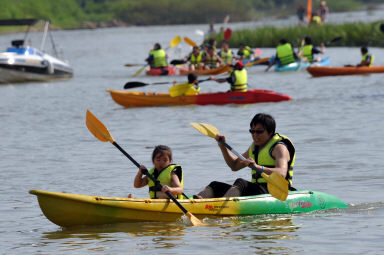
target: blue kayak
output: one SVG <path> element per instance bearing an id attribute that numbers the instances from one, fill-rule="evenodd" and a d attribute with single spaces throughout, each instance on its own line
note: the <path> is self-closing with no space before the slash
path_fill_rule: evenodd
<path id="1" fill-rule="evenodd" d="M 304 62 L 298 61 L 287 65 L 281 66 L 280 67 L 277 63 L 275 66 L 275 71 L 279 72 L 284 71 L 295 71 L 304 70 L 308 67 L 313 66 L 328 66 L 330 63 L 330 57 L 325 57 L 319 62 Z"/>

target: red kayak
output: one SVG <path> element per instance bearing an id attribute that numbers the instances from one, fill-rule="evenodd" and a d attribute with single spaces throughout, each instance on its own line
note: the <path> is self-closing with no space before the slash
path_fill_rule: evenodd
<path id="1" fill-rule="evenodd" d="M 142 107 L 155 106 L 178 105 L 213 105 L 236 104 L 247 104 L 271 102 L 277 102 L 291 100 L 290 96 L 267 90 L 257 90 L 250 90 L 246 92 L 227 92 L 203 93 L 196 95 L 187 95 L 172 97 L 168 94 L 163 93 L 143 92 L 138 92 L 119 90 L 107 90 L 111 95 L 115 102 L 125 107 Z"/>
<path id="2" fill-rule="evenodd" d="M 156 68 L 150 68 L 146 70 L 146 74 L 148 75 L 155 76 L 174 75 L 176 75 L 176 68 L 173 66 L 166 66 L 168 67 Z"/>

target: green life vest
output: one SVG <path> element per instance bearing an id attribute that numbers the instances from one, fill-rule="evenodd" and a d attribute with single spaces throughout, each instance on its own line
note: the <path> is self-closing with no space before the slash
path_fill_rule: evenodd
<path id="1" fill-rule="evenodd" d="M 290 44 L 289 43 L 285 43 L 287 44 L 277 46 L 276 51 L 277 51 L 277 55 L 280 61 L 281 66 L 282 65 L 286 65 L 292 63 L 296 61 L 294 55 L 294 53 Z"/>
<path id="2" fill-rule="evenodd" d="M 234 70 L 233 73 L 235 76 L 236 80 L 234 84 L 231 84 L 231 91 L 237 91 L 246 92 L 247 90 L 247 72 L 245 68 L 241 69 L 243 70 Z"/>
<path id="3" fill-rule="evenodd" d="M 249 157 L 255 160 L 256 164 L 268 167 L 275 167 L 276 162 L 272 155 L 272 152 L 275 146 L 279 142 L 283 142 L 287 146 L 290 156 L 290 160 L 288 163 L 288 170 L 286 178 L 289 183 L 292 187 L 293 168 L 295 160 L 295 149 L 293 144 L 289 138 L 283 135 L 276 133 L 272 137 L 264 147 L 256 155 L 255 146 L 253 142 L 249 149 Z M 261 177 L 261 174 L 259 174 L 254 170 L 252 170 L 252 183 L 266 183 L 265 179 Z"/>
<path id="4" fill-rule="evenodd" d="M 171 164 L 160 172 L 158 178 L 157 176 L 157 180 L 162 186 L 166 185 L 170 187 L 171 187 L 171 172 L 175 172 L 179 179 L 181 184 L 181 187 L 183 187 L 183 176 L 182 169 L 180 165 Z M 148 180 L 149 192 L 150 198 L 157 198 L 157 196 L 158 192 L 162 192 L 161 191 L 149 177 Z M 152 176 L 155 170 L 154 166 L 149 172 Z M 181 199 L 184 197 L 181 195 L 179 195 L 175 198 Z"/>
<path id="5" fill-rule="evenodd" d="M 168 66 L 166 57 L 166 53 L 163 49 L 159 49 L 157 50 L 152 50 L 150 51 L 150 55 L 153 56 L 153 60 L 152 67 L 155 68 L 164 67 Z"/>
<path id="6" fill-rule="evenodd" d="M 221 52 L 220 57 L 226 65 L 227 64 L 231 64 L 233 59 L 232 50 L 230 49 L 229 48 L 227 52 L 223 50 Z"/>
<path id="7" fill-rule="evenodd" d="M 363 62 L 366 61 L 367 57 L 370 56 L 371 58 L 370 62 L 368 66 L 372 66 L 373 65 L 374 57 L 372 54 L 366 53 L 365 55 L 364 53 L 362 60 Z"/>
<path id="8" fill-rule="evenodd" d="M 203 57 L 203 53 L 201 52 L 199 52 L 198 56 L 195 56 L 192 52 L 190 55 L 190 63 L 194 65 L 196 66 L 194 67 L 198 67 L 202 64 L 201 63 Z"/>
<path id="9" fill-rule="evenodd" d="M 309 62 L 313 62 L 313 55 L 312 53 L 313 45 L 305 45 L 299 49 L 303 51 L 302 57 L 305 57 L 308 61 Z"/>

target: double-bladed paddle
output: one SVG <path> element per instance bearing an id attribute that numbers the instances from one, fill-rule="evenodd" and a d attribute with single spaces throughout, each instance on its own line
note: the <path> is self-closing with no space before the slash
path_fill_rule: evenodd
<path id="1" fill-rule="evenodd" d="M 159 85 L 170 84 L 173 82 L 161 82 L 147 83 L 135 81 L 131 82 L 127 82 L 124 86 L 124 89 L 129 89 L 133 88 L 146 86 L 149 85 Z M 204 79 L 202 80 L 198 80 L 199 83 L 210 80 L 208 79 Z"/>
<path id="2" fill-rule="evenodd" d="M 270 59 L 271 58 L 261 58 L 263 59 L 259 59 L 255 61 L 250 62 L 245 65 L 245 67 L 249 67 L 255 65 L 255 64 L 264 63 L 268 63 Z"/>
<path id="3" fill-rule="evenodd" d="M 197 44 L 192 40 L 188 37 L 184 37 L 184 41 L 189 45 L 193 47 L 197 46 Z"/>
<path id="4" fill-rule="evenodd" d="M 181 41 L 181 37 L 179 36 L 174 37 L 171 41 L 170 44 L 165 50 L 166 50 L 172 47 L 176 47 Z M 144 64 L 138 71 L 133 74 L 133 77 L 135 77 L 139 75 L 149 64 L 147 63 L 148 64 Z"/>
<path id="5" fill-rule="evenodd" d="M 150 83 L 146 83 L 135 81 L 131 82 L 128 82 L 124 85 L 124 89 L 128 89 L 132 88 L 141 87 L 149 85 L 158 85 L 165 84 L 169 84 L 172 82 L 160 82 Z"/>
<path id="6" fill-rule="evenodd" d="M 288 181 L 279 174 L 273 171 L 270 175 L 264 173 L 259 170 L 253 165 L 248 166 L 259 173 L 261 172 L 261 176 L 267 181 L 267 185 L 269 193 L 274 197 L 282 201 L 285 201 L 288 195 Z M 219 132 L 217 128 L 209 124 L 203 123 L 189 123 L 201 133 L 214 139 Z M 242 160 L 245 160 L 245 158 L 224 141 L 218 141 L 223 144 L 227 148 L 234 154 Z"/>
<path id="7" fill-rule="evenodd" d="M 116 143 L 114 139 L 111 135 L 108 130 L 102 122 L 96 118 L 96 116 L 92 114 L 88 109 L 86 115 L 86 125 L 90 132 L 98 139 L 103 142 L 110 142 L 117 148 L 139 168 L 140 164 L 134 159 L 123 149 Z M 203 223 L 191 213 L 186 210 L 177 200 L 171 193 L 167 191 L 166 193 L 169 198 L 176 204 L 191 221 L 192 225 L 196 226 L 203 225 Z M 154 182 L 156 183 L 157 181 L 148 171 L 147 169 L 141 171 L 144 174 Z M 161 188 L 161 184 L 160 185 Z"/>

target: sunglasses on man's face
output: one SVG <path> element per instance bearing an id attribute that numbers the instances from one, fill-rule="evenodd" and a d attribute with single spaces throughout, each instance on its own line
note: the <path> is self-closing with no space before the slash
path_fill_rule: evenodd
<path id="1" fill-rule="evenodd" d="M 252 134 L 261 134 L 265 132 L 265 130 L 263 129 L 257 130 L 249 129 L 249 132 Z"/>

